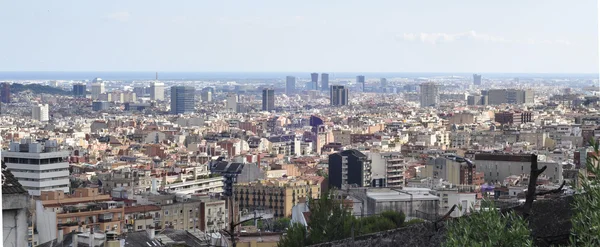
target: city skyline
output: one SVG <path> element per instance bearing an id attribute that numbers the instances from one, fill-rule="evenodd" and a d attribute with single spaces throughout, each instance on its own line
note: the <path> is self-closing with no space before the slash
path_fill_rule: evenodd
<path id="1" fill-rule="evenodd" d="M 425 3 L 414 1 L 383 1 L 373 5 L 357 1 L 297 4 L 262 1 L 247 3 L 230 3 L 182 2 L 177 5 L 159 5 L 154 2 L 85 3 L 79 2 L 30 4 L 19 2 L 8 2 L 0 11 L 0 23 L 11 23 L 2 27 L 8 37 L 19 37 L 1 40 L 0 53 L 5 54 L 0 60 L 2 71 L 201 71 L 212 72 L 235 71 L 241 72 L 264 71 L 343 71 L 359 73 L 392 71 L 403 72 L 478 73 L 598 73 L 598 37 L 596 1 L 586 0 L 573 5 L 563 1 L 545 1 L 543 5 L 534 2 L 506 1 L 499 3 L 482 3 L 478 1 L 462 1 L 458 4 L 441 1 Z M 324 58 L 315 60 L 316 54 Z"/>

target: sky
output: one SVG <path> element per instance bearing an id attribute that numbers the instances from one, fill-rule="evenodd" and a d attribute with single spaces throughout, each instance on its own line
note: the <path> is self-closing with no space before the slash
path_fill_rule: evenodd
<path id="1" fill-rule="evenodd" d="M 290 72 L 304 71 L 327 72 L 413 72 L 500 73 L 598 73 L 598 8 L 596 0 L 512 0 L 492 1 L 470 0 L 327 0 L 282 1 L 278 0 L 222 0 L 218 1 L 196 0 L 160 1 L 156 0 L 100 1 L 40 1 L 20 0 L 0 2 L 0 71 L 175 71 L 198 72 Z"/>

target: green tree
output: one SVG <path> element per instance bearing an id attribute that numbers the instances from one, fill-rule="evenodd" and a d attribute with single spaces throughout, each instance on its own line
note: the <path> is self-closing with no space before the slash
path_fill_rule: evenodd
<path id="1" fill-rule="evenodd" d="M 334 190 L 330 190 L 319 199 L 315 199 L 309 198 L 309 205 L 311 214 L 309 223 L 308 224 L 309 233 L 307 244 L 315 244 L 323 242 L 329 242 L 346 238 L 351 236 L 351 229 L 354 218 L 351 214 L 347 207 L 344 207 L 340 200 L 335 198 L 335 194 Z"/>
<path id="2" fill-rule="evenodd" d="M 273 231 L 276 232 L 282 232 L 286 230 L 290 225 L 291 219 L 289 218 L 278 218 L 280 219 L 276 219 L 273 225 Z"/>
<path id="3" fill-rule="evenodd" d="M 531 233 L 525 220 L 514 212 L 503 214 L 499 212 L 493 207 L 488 210 L 483 210 L 466 217 L 461 217 L 448 224 L 448 229 L 444 246 L 449 247 L 467 246 L 480 247 L 492 247 L 533 246 L 533 242 L 531 238 Z"/>
<path id="4" fill-rule="evenodd" d="M 570 241 L 573 246 L 600 246 L 600 170 L 600 158 L 596 155 L 587 155 L 585 170 L 580 174 L 581 186 L 579 193 L 574 196 L 574 201 L 572 205 L 573 215 L 571 219 L 572 225 Z M 593 139 L 590 144 L 593 148 L 594 154 L 598 154 L 600 150 L 599 143 Z"/>
<path id="5" fill-rule="evenodd" d="M 402 227 L 405 221 L 405 216 L 403 212 L 390 211 L 386 211 L 381 213 L 381 217 L 382 217 L 386 218 L 390 220 L 395 224 L 397 228 Z"/>
<path id="6" fill-rule="evenodd" d="M 304 226 L 300 224 L 296 223 L 289 227 L 287 231 L 282 237 L 278 243 L 278 247 L 304 247 L 306 244 L 306 240 L 307 232 L 305 226 Z"/>
<path id="7" fill-rule="evenodd" d="M 359 220 L 359 226 L 355 226 L 359 229 L 358 235 L 368 234 L 383 231 L 385 231 L 397 228 L 397 224 L 390 219 L 382 216 L 376 215 L 365 217 Z"/>

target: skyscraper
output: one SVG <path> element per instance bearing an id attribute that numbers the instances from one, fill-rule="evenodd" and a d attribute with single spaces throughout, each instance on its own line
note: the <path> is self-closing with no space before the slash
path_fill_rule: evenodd
<path id="1" fill-rule="evenodd" d="M 164 101 L 164 89 L 165 87 L 164 83 L 160 82 L 152 82 L 150 88 L 150 94 L 151 100 L 160 101 Z"/>
<path id="2" fill-rule="evenodd" d="M 73 85 L 73 97 L 78 98 L 85 98 L 86 96 L 86 85 L 81 83 L 78 83 Z"/>
<path id="3" fill-rule="evenodd" d="M 190 86 L 172 86 L 171 89 L 171 114 L 181 114 L 190 113 L 194 112 L 195 104 L 195 88 Z"/>
<path id="4" fill-rule="evenodd" d="M 388 83 L 386 78 L 380 78 L 380 87 L 381 87 L 380 91 L 385 93 L 386 92 L 387 92 Z"/>
<path id="5" fill-rule="evenodd" d="M 92 100 L 97 100 L 101 94 L 105 93 L 105 85 L 102 79 L 100 78 L 96 78 L 92 81 L 91 92 L 92 96 Z"/>
<path id="6" fill-rule="evenodd" d="M 307 88 L 310 90 L 318 90 L 318 80 L 319 74 L 317 73 L 311 73 L 311 88 Z"/>
<path id="7" fill-rule="evenodd" d="M 0 102 L 5 103 L 10 103 L 11 101 L 11 97 L 10 84 L 7 82 L 5 82 L 1 84 L 0 98 Z"/>
<path id="8" fill-rule="evenodd" d="M 49 119 L 49 105 L 47 104 L 40 104 L 32 107 L 32 119 L 42 122 L 48 121 Z"/>
<path id="9" fill-rule="evenodd" d="M 427 82 L 420 85 L 420 101 L 421 107 L 437 106 L 439 103 L 440 99 L 439 92 L 439 88 L 437 84 L 431 82 Z"/>
<path id="10" fill-rule="evenodd" d="M 322 73 L 321 76 L 321 91 L 325 91 L 329 90 L 329 74 L 325 73 Z"/>
<path id="11" fill-rule="evenodd" d="M 213 90 L 214 92 L 213 88 L 209 87 L 205 87 L 207 88 L 203 88 L 201 92 L 201 98 L 202 102 L 212 102 Z"/>
<path id="12" fill-rule="evenodd" d="M 294 93 L 295 92 L 296 84 L 296 78 L 293 76 L 287 76 L 286 79 L 286 92 L 285 90 L 286 95 L 290 95 Z"/>
<path id="13" fill-rule="evenodd" d="M 332 85 L 330 91 L 330 104 L 333 106 L 339 106 L 348 105 L 348 101 L 349 91 L 345 86 L 339 85 Z"/>
<path id="14" fill-rule="evenodd" d="M 238 96 L 236 93 L 230 93 L 227 95 L 226 102 L 226 109 L 231 112 L 237 112 Z"/>
<path id="15" fill-rule="evenodd" d="M 265 88 L 262 92 L 262 110 L 265 111 L 270 111 L 274 110 L 275 106 L 274 90 L 269 88 Z"/>
<path id="16" fill-rule="evenodd" d="M 482 75 L 478 74 L 473 74 L 473 84 L 476 85 L 481 85 L 481 83 Z"/>
<path id="17" fill-rule="evenodd" d="M 356 82 L 357 84 L 361 84 L 362 90 L 363 92 L 367 91 L 365 89 L 365 76 L 361 75 L 360 75 L 356 77 Z"/>

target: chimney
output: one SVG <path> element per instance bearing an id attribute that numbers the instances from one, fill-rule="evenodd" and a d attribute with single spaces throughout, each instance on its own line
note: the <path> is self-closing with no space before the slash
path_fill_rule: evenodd
<path id="1" fill-rule="evenodd" d="M 150 240 L 154 240 L 155 238 L 155 229 L 153 227 L 149 227 L 151 228 L 146 229 L 148 236 Z"/>

